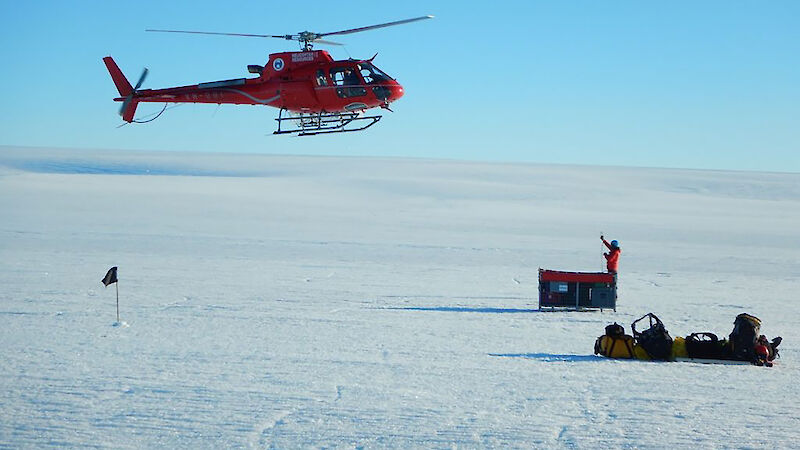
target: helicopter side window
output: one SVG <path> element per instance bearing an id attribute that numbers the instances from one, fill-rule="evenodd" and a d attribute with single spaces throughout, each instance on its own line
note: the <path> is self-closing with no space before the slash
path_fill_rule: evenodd
<path id="1" fill-rule="evenodd" d="M 325 75 L 324 71 L 322 69 L 318 69 L 316 77 L 317 85 L 320 86 L 327 86 L 328 84 Z"/>
<path id="2" fill-rule="evenodd" d="M 343 78 L 343 71 L 337 71 L 336 69 L 332 69 L 330 73 L 333 84 L 337 86 L 341 86 L 344 85 Z"/>
<path id="3" fill-rule="evenodd" d="M 375 83 L 375 80 L 373 76 L 373 72 L 368 69 L 369 68 L 361 67 L 360 71 L 363 79 L 365 80 L 366 84 L 370 84 Z"/>
<path id="4" fill-rule="evenodd" d="M 360 96 L 366 95 L 366 89 L 362 87 L 362 83 L 357 73 L 350 67 L 338 67 L 330 69 L 330 74 L 334 85 L 337 86 L 336 92 L 339 97 L 344 98 Z"/>
<path id="5" fill-rule="evenodd" d="M 320 86 L 327 86 L 328 83 L 323 70 L 318 68 L 316 76 L 317 85 Z"/>
<path id="6" fill-rule="evenodd" d="M 353 70 L 348 68 L 349 69 L 345 69 L 344 74 L 344 85 L 349 86 L 359 85 L 360 81 L 357 76 Z"/>
<path id="7" fill-rule="evenodd" d="M 330 74 L 334 84 L 338 86 L 354 86 L 361 85 L 361 82 L 358 76 L 352 68 L 348 67 L 345 68 L 339 67 L 331 69 Z"/>

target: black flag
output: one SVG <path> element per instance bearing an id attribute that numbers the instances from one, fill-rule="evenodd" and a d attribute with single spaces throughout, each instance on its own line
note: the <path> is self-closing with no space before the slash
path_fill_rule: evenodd
<path id="1" fill-rule="evenodd" d="M 110 284 L 115 283 L 118 281 L 117 274 L 117 267 L 115 266 L 108 270 L 107 274 L 105 276 L 101 281 L 106 287 Z"/>

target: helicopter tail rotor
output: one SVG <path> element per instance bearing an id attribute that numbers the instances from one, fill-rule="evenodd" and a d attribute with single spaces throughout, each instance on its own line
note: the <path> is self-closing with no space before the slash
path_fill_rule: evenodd
<path id="1" fill-rule="evenodd" d="M 125 122 L 133 122 L 136 109 L 138 102 L 134 97 L 146 78 L 149 70 L 145 67 L 138 81 L 128 96 L 126 96 L 121 106 L 119 113 Z"/>
<path id="2" fill-rule="evenodd" d="M 134 121 L 135 112 L 139 102 L 131 97 L 126 97 L 123 103 L 119 113 L 122 118 L 125 122 L 130 123 Z"/>
<path id="3" fill-rule="evenodd" d="M 109 56 L 103 59 L 116 86 L 122 99 L 122 104 L 119 113 L 125 122 L 133 122 L 135 111 L 139 101 L 135 98 L 137 93 L 147 76 L 149 71 L 145 68 L 139 78 L 135 86 L 132 86 L 112 58 Z"/>

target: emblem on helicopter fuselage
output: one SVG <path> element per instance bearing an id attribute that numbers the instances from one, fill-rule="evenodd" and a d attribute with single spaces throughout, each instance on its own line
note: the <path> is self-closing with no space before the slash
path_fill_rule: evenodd
<path id="1" fill-rule="evenodd" d="M 276 71 L 280 71 L 284 68 L 285 64 L 282 58 L 276 58 L 273 62 L 273 69 Z"/>

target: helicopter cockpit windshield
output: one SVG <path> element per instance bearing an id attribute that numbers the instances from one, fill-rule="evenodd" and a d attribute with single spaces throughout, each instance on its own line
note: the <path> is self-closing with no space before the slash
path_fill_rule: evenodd
<path id="1" fill-rule="evenodd" d="M 358 63 L 347 66 L 338 66 L 330 69 L 330 74 L 331 80 L 336 89 L 337 95 L 342 98 L 346 98 L 363 96 L 367 94 L 367 86 L 371 86 L 371 90 L 379 99 L 386 100 L 391 94 L 391 90 L 382 83 L 393 80 L 391 77 L 367 61 Z"/>
<path id="2" fill-rule="evenodd" d="M 358 68 L 364 80 L 368 84 L 372 84 L 392 80 L 392 78 L 369 62 L 365 61 L 358 64 Z"/>

